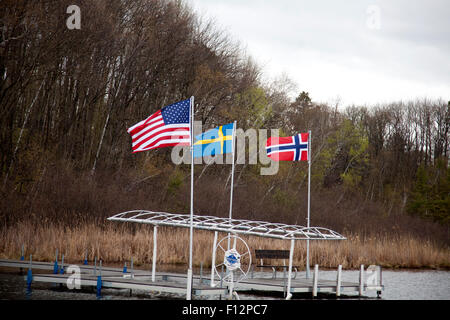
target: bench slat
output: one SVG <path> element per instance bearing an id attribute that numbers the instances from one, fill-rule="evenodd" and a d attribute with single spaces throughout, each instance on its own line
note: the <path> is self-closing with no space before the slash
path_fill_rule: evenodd
<path id="1" fill-rule="evenodd" d="M 289 257 L 289 250 L 255 250 L 255 255 L 257 259 L 288 259 Z"/>
<path id="2" fill-rule="evenodd" d="M 282 265 L 256 265 L 257 268 L 283 268 L 288 269 L 289 266 L 287 264 L 286 266 Z M 299 266 L 292 266 L 293 270 L 295 268 L 297 269 L 301 267 Z"/>

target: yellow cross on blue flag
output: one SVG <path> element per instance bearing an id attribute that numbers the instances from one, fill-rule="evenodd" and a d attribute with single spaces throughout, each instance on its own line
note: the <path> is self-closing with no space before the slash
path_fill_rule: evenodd
<path id="1" fill-rule="evenodd" d="M 233 138 L 234 123 L 230 123 L 210 130 L 203 133 L 195 137 L 195 141 L 193 147 L 194 157 L 213 156 L 221 154 L 229 153 L 233 151 L 232 136 Z"/>

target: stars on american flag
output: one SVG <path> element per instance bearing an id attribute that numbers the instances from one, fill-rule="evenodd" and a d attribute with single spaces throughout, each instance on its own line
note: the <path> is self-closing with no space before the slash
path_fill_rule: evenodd
<path id="1" fill-rule="evenodd" d="M 189 123 L 190 104 L 190 100 L 184 100 L 165 107 L 161 109 L 162 116 L 166 124 Z"/>

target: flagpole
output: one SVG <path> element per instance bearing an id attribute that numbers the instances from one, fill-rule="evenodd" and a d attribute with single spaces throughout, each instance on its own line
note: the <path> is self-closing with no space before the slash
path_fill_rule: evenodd
<path id="1" fill-rule="evenodd" d="M 309 130 L 308 133 L 308 198 L 307 219 L 307 227 L 309 230 L 310 226 L 310 193 L 311 173 L 311 155 L 312 157 L 311 150 L 311 130 Z M 306 278 L 310 278 L 310 269 L 309 248 L 309 239 L 307 239 L 307 245 L 306 266 Z"/>
<path id="2" fill-rule="evenodd" d="M 234 121 L 233 125 L 232 140 L 232 165 L 231 178 L 230 197 L 229 219 L 230 224 L 231 226 L 232 216 L 232 206 L 233 198 L 234 180 L 235 160 L 235 137 L 237 121 Z M 230 238 L 228 238 L 228 251 L 230 248 Z M 227 234 L 230 235 L 230 233 Z"/>
<path id="3" fill-rule="evenodd" d="M 190 136 L 191 140 L 190 144 L 191 156 L 191 188 L 190 211 L 190 229 L 189 252 L 189 266 L 187 276 L 187 286 L 186 299 L 191 301 L 192 285 L 192 267 L 193 245 L 193 205 L 194 207 L 193 198 L 194 172 L 194 150 L 193 146 L 194 132 L 193 133 L 194 125 L 193 121 L 194 119 L 194 96 L 191 96 L 190 101 Z"/>

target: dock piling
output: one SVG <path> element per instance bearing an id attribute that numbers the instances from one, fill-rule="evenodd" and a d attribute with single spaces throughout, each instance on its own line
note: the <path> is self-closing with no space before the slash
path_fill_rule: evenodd
<path id="1" fill-rule="evenodd" d="M 56 249 L 55 258 L 54 266 L 53 271 L 54 274 L 58 274 L 58 249 Z"/>
<path id="2" fill-rule="evenodd" d="M 200 284 L 204 283 L 203 282 L 203 261 L 201 261 L 200 264 Z"/>
<path id="3" fill-rule="evenodd" d="M 364 285 L 364 267 L 363 263 L 360 267 L 359 282 L 359 295 L 361 296 L 363 295 Z"/>
<path id="4" fill-rule="evenodd" d="M 224 287 L 223 286 L 223 279 L 224 269 L 224 265 L 222 264 L 221 268 L 220 283 L 220 288 Z"/>
<path id="5" fill-rule="evenodd" d="M 102 260 L 100 260 L 99 265 L 99 275 L 97 277 L 96 293 L 97 299 L 101 298 L 102 280 L 102 276 L 101 272 L 102 270 Z"/>
<path id="6" fill-rule="evenodd" d="M 100 298 L 101 296 L 102 282 L 102 278 L 100 274 L 98 277 L 97 275 L 97 284 L 96 288 L 97 292 L 96 291 L 97 298 Z"/>
<path id="7" fill-rule="evenodd" d="M 379 284 L 381 288 L 382 286 L 382 267 L 380 266 L 378 266 L 379 270 Z M 381 298 L 381 295 L 382 293 L 379 289 L 377 292 L 377 298 Z"/>
<path id="8" fill-rule="evenodd" d="M 153 234 L 153 249 L 152 268 L 152 282 L 155 282 L 156 278 L 156 269 L 157 251 L 157 227 L 155 224 Z"/>
<path id="9" fill-rule="evenodd" d="M 86 250 L 85 254 L 85 258 L 83 264 L 84 265 L 88 265 L 88 250 Z"/>
<path id="10" fill-rule="evenodd" d="M 29 291 L 31 290 L 32 278 L 32 254 L 30 254 L 30 262 L 28 271 L 27 276 L 27 291 Z"/>
<path id="11" fill-rule="evenodd" d="M 318 288 L 318 264 L 315 264 L 314 268 L 313 281 L 313 289 L 312 293 L 313 297 L 315 297 L 317 296 Z"/>
<path id="12" fill-rule="evenodd" d="M 62 259 L 61 263 L 60 274 L 64 274 L 64 254 L 62 254 Z"/>
<path id="13" fill-rule="evenodd" d="M 211 278 L 210 285 L 211 287 L 215 287 L 214 279 L 215 275 L 214 273 L 215 271 L 215 265 L 216 253 L 216 249 L 218 237 L 218 232 L 216 231 L 214 232 L 213 249 L 212 253 L 211 270 Z"/>
<path id="14" fill-rule="evenodd" d="M 21 254 L 20 261 L 24 261 L 24 245 L 22 244 L 21 250 Z M 19 270 L 20 275 L 24 274 L 23 273 L 23 269 L 21 267 Z"/>
<path id="15" fill-rule="evenodd" d="M 289 256 L 288 278 L 288 281 L 286 291 L 286 298 L 289 299 L 292 297 L 291 290 L 291 280 L 292 270 L 293 256 L 295 244 L 295 240 L 293 238 L 291 241 L 291 244 Z M 285 268 L 283 268 L 283 271 L 285 275 Z"/>
<path id="16" fill-rule="evenodd" d="M 342 269 L 342 265 L 340 265 L 339 264 L 337 273 L 336 288 L 336 295 L 338 298 L 341 294 L 341 283 Z"/>

